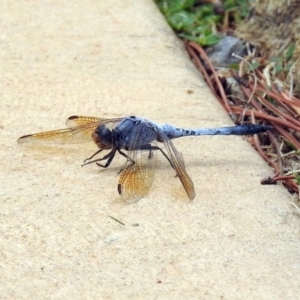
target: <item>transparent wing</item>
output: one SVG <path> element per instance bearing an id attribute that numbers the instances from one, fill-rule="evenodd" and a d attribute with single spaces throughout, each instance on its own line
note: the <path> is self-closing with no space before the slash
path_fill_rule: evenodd
<path id="1" fill-rule="evenodd" d="M 70 128 L 72 127 L 81 126 L 86 124 L 95 123 L 99 123 L 105 121 L 106 119 L 96 117 L 84 116 L 72 116 L 68 118 L 66 122 L 66 126 Z"/>
<path id="2" fill-rule="evenodd" d="M 128 158 L 124 168 L 122 169 L 119 181 L 118 188 L 119 193 L 123 200 L 128 203 L 132 203 L 136 202 L 145 196 L 148 192 L 153 182 L 157 164 L 157 151 L 150 148 L 156 146 L 156 141 L 146 147 L 142 143 L 142 137 L 147 131 L 152 129 L 148 127 L 143 123 L 138 123 L 135 127 L 131 135 L 131 140 L 129 145 Z"/>
<path id="3" fill-rule="evenodd" d="M 185 167 L 184 161 L 182 155 L 178 152 L 173 144 L 163 131 L 159 131 L 159 138 L 164 144 L 167 150 L 168 154 L 176 173 L 180 180 L 190 200 L 193 200 L 195 197 L 194 185 L 191 179 L 187 173 Z"/>
<path id="4" fill-rule="evenodd" d="M 72 116 L 68 118 L 66 122 L 66 126 L 70 128 L 72 127 L 83 126 L 88 124 L 101 123 L 101 124 L 114 123 L 121 121 L 124 118 L 109 118 L 111 119 L 102 118 L 87 116 Z"/>
<path id="5" fill-rule="evenodd" d="M 80 143 L 92 141 L 92 133 L 95 129 L 95 128 L 101 124 L 114 123 L 118 122 L 122 120 L 122 118 L 110 119 L 104 119 L 93 117 L 73 116 L 67 119 L 67 126 L 73 126 L 68 128 L 64 129 L 49 131 L 27 135 L 23 136 L 18 139 L 18 143 L 41 143 L 64 144 Z"/>

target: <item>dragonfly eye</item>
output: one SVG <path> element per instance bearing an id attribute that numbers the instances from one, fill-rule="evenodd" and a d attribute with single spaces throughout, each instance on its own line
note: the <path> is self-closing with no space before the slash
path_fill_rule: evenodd
<path id="1" fill-rule="evenodd" d="M 101 125 L 96 128 L 95 133 L 99 138 L 103 145 L 110 147 L 111 147 L 112 143 L 112 134 L 111 130 L 106 127 L 105 125 Z"/>

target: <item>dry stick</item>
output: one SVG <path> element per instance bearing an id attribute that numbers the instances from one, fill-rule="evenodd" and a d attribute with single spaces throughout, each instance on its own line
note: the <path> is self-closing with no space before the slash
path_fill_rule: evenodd
<path id="1" fill-rule="evenodd" d="M 271 142 L 274 146 L 277 152 L 278 158 L 278 165 L 277 165 L 273 162 L 268 159 L 266 161 L 270 163 L 273 167 L 276 175 L 271 179 L 276 182 L 279 177 L 281 181 L 285 181 L 282 183 L 288 188 L 294 192 L 298 193 L 299 192 L 299 188 L 297 184 L 290 179 L 292 178 L 285 176 L 283 176 L 283 169 L 280 155 L 280 151 L 278 143 L 272 132 L 268 131 L 267 133 Z M 275 129 L 277 129 L 280 134 L 288 140 L 294 143 L 299 145 L 298 141 L 294 139 L 291 135 L 280 126 L 279 126 L 275 123 L 271 121 L 270 123 L 272 124 Z M 252 111 L 253 114 L 256 113 Z M 264 158 L 266 157 L 262 155 Z M 280 176 L 277 175 L 280 174 Z"/>
<path id="2" fill-rule="evenodd" d="M 292 117 L 295 118 L 298 116 L 298 113 L 296 109 L 290 104 L 288 105 L 282 101 L 281 101 L 274 99 L 277 101 L 277 105 L 283 108 L 288 112 L 289 112 Z M 283 93 L 281 93 L 282 97 L 283 97 L 287 96 Z"/>
<path id="3" fill-rule="evenodd" d="M 214 88 L 211 80 L 210 77 L 206 71 L 205 67 L 204 66 L 199 57 L 201 55 L 197 49 L 193 48 L 191 42 L 186 41 L 185 45 L 188 52 L 192 57 L 193 58 L 196 65 L 202 74 L 203 74 L 208 85 L 217 98 L 219 98 Z"/>
<path id="4" fill-rule="evenodd" d="M 198 51 L 200 55 L 207 57 L 203 53 L 202 48 L 192 42 L 186 42 L 185 44 L 187 50 L 189 54 L 193 59 L 195 63 L 202 73 L 206 79 L 207 82 L 212 91 L 215 93 L 215 91 L 208 77 L 207 73 L 200 60 L 196 54 L 194 50 L 194 49 Z M 258 146 L 258 141 L 256 141 L 256 147 L 259 152 L 269 164 L 273 165 L 274 169 L 276 165 L 265 155 L 260 146 Z M 228 103 L 224 93 L 224 98 L 225 96 L 226 100 L 225 102 L 223 98 L 223 103 L 222 103 L 225 108 L 227 108 L 227 112 L 230 112 L 231 110 Z M 213 66 L 211 66 L 212 72 L 215 73 Z M 210 65 L 210 61 L 208 60 L 207 62 L 209 66 Z M 224 92 L 223 89 L 219 90 Z"/>
<path id="5" fill-rule="evenodd" d="M 274 135 L 269 131 L 268 130 L 268 135 L 271 142 L 275 148 L 276 149 L 278 162 L 277 165 L 272 161 L 271 165 L 273 166 L 275 174 L 280 173 L 278 174 L 282 174 L 283 172 L 282 160 L 280 154 L 280 149 L 277 141 Z M 263 110 L 262 108 L 253 97 L 251 100 L 251 103 L 258 111 L 263 112 Z M 270 163 L 271 160 L 267 159 L 266 158 L 264 154 L 263 158 Z M 251 111 L 251 116 L 253 120 L 254 111 Z M 276 126 L 275 126 L 274 122 L 270 122 L 273 127 L 278 127 Z M 249 91 L 245 90 L 246 93 Z"/>
<path id="6" fill-rule="evenodd" d="M 288 95 L 287 95 L 283 92 L 278 91 L 278 89 L 276 87 L 272 86 L 271 90 L 266 90 L 265 85 L 265 83 L 261 80 L 260 80 L 258 76 L 259 85 L 257 89 L 258 90 L 264 90 L 267 95 L 270 95 L 275 101 L 276 100 L 278 105 L 284 108 L 288 111 L 289 111 L 291 115 L 295 118 L 297 115 L 298 117 L 298 111 L 293 106 L 293 102 L 291 102 L 291 100 Z M 261 77 L 263 76 L 261 72 L 258 70 L 256 70 L 257 74 Z M 253 88 L 254 88 L 254 84 L 250 82 L 249 86 Z M 271 96 L 270 93 L 271 91 L 272 95 Z M 275 96 L 276 94 L 276 98 Z"/>
<path id="7" fill-rule="evenodd" d="M 294 182 L 295 178 L 295 176 L 291 175 L 287 175 L 289 176 L 275 176 L 271 179 L 275 182 L 280 181 L 282 181 L 284 185 L 294 192 L 297 193 L 299 193 L 299 186 Z"/>
<path id="8" fill-rule="evenodd" d="M 289 189 L 289 192 L 299 193 L 299 188 L 295 182 L 291 180 L 281 180 L 283 181 L 283 185 Z"/>
<path id="9" fill-rule="evenodd" d="M 232 53 L 232 56 L 235 57 L 239 58 L 241 61 L 241 63 L 239 65 L 239 75 L 242 76 L 242 67 L 245 62 L 251 70 L 252 69 L 254 76 L 254 84 L 252 90 L 251 88 L 251 93 L 252 94 L 248 95 L 248 99 L 243 112 L 240 116 L 240 121 L 243 122 L 245 114 L 245 112 L 247 108 L 247 106 L 251 101 L 253 97 L 256 90 L 257 82 L 257 76 L 255 75 L 255 71 L 251 64 L 246 60 L 239 56 L 234 53 Z M 242 89 L 246 89 L 247 88 L 246 86 Z"/>
<path id="10" fill-rule="evenodd" d="M 273 162 L 264 152 L 261 148 L 259 142 L 258 136 L 256 134 L 254 137 L 254 143 L 253 145 L 257 150 L 266 162 L 274 168 L 275 173 L 279 172 L 279 169 L 276 163 Z M 252 122 L 253 124 L 255 120 L 254 116 L 258 114 L 256 113 L 260 113 L 268 117 L 269 115 L 263 111 L 262 107 L 260 106 L 254 98 L 253 97 L 250 101 L 253 106 L 257 109 L 257 112 L 253 110 L 251 111 L 240 108 L 239 108 L 243 113 L 245 115 L 250 115 L 252 120 Z M 249 91 L 247 88 L 243 87 L 242 88 L 242 89 L 247 97 L 249 98 Z M 276 141 L 276 140 L 273 134 L 271 135 L 274 137 L 274 141 Z M 269 136 L 271 133 L 268 131 L 267 131 Z M 274 144 L 274 145 L 276 149 L 276 144 Z"/>
<path id="11" fill-rule="evenodd" d="M 289 192 L 299 193 L 299 188 L 297 184 L 293 181 L 295 179 L 294 176 L 280 176 L 276 177 L 265 179 L 260 182 L 263 184 L 276 184 L 278 180 L 279 181 L 282 181 L 283 185 L 291 191 Z"/>
<path id="12" fill-rule="evenodd" d="M 250 89 L 248 88 L 246 88 L 242 86 L 241 88 L 246 96 L 249 100 L 250 102 L 256 110 L 260 112 L 264 112 L 263 109 L 259 103 L 252 97 L 250 99 Z M 244 115 L 245 113 L 245 107 L 243 113 Z M 251 95 L 253 95 L 253 92 L 251 92 Z M 251 89 L 252 91 L 252 86 Z"/>
<path id="13" fill-rule="evenodd" d="M 284 136 L 285 136 L 287 140 L 292 140 L 292 141 L 296 146 L 300 144 L 294 139 L 294 138 L 290 136 L 290 134 L 285 131 L 282 127 L 278 126 L 277 122 L 278 123 L 283 123 L 284 126 L 286 126 L 286 123 L 290 123 L 283 120 L 273 117 L 261 112 L 253 111 L 246 111 L 245 114 L 249 116 L 252 114 L 257 117 L 270 121 L 270 122 L 273 126 L 275 128 Z M 270 159 L 264 154 L 261 153 L 258 148 L 257 149 L 262 156 L 268 163 L 270 165 L 274 168 L 275 172 L 275 174 L 278 173 L 282 173 L 277 165 Z M 276 149 L 277 147 L 277 143 L 275 138 L 269 131 L 268 133 L 269 137 L 273 144 Z M 233 106 L 233 111 L 238 114 L 242 112 L 243 110 L 242 108 L 234 107 Z M 293 126 L 295 125 L 291 124 L 289 124 Z M 279 155 L 278 160 L 280 157 Z"/>
<path id="14" fill-rule="evenodd" d="M 206 81 L 206 82 L 215 96 L 216 97 L 218 98 L 218 96 L 216 93 L 208 74 L 207 73 L 204 67 L 199 58 L 192 47 L 190 46 L 188 42 L 185 41 L 185 45 L 186 49 L 190 56 L 191 57 L 198 68 L 203 75 Z"/>
<path id="15" fill-rule="evenodd" d="M 284 138 L 294 145 L 297 149 L 300 149 L 300 144 L 298 140 L 288 132 L 280 126 L 279 126 L 276 124 L 272 124 Z"/>
<path id="16" fill-rule="evenodd" d="M 208 75 L 195 52 L 192 49 L 196 49 L 203 58 L 207 58 L 205 53 L 203 52 L 202 48 L 192 42 L 187 44 L 187 49 L 190 55 L 194 60 L 196 64 L 200 70 L 204 75 L 211 89 L 215 93 L 212 85 L 208 77 Z M 291 121 L 289 123 L 285 120 L 279 121 L 275 117 L 269 116 L 265 113 L 263 111 L 256 101 L 251 101 L 254 106 L 258 109 L 258 112 L 252 112 L 252 115 L 256 115 L 261 117 L 265 117 L 266 120 L 272 120 L 277 129 L 280 126 L 276 126 L 276 121 L 282 125 L 286 125 L 291 122 L 296 126 L 290 126 L 297 130 L 297 125 L 300 127 L 300 124 L 289 117 L 283 116 Z M 281 159 L 280 162 L 280 168 L 271 160 L 268 158 L 260 147 L 257 135 L 254 138 L 254 143 L 257 150 L 264 159 L 278 172 L 275 173 L 282 173 Z M 229 106 L 227 99 L 219 81 L 219 79 L 214 69 L 209 60 L 207 60 L 207 64 L 211 67 L 212 74 L 213 73 L 221 94 L 223 100 L 223 104 L 229 113 L 232 111 Z M 269 133 L 270 139 L 275 147 L 280 153 L 279 149 L 278 144 L 273 134 Z M 285 184 L 294 190 L 298 187 L 292 182 L 285 182 Z M 270 110 L 272 107 L 266 105 Z M 289 100 L 289 106 L 291 103 Z M 249 115 L 248 111 L 246 115 Z M 260 101 L 264 103 L 264 101 Z M 279 113 L 277 110 L 277 114 Z"/>
<path id="17" fill-rule="evenodd" d="M 224 90 L 220 81 L 218 75 L 215 70 L 210 60 L 203 49 L 197 44 L 196 43 L 191 41 L 190 43 L 189 41 L 189 45 L 198 52 L 201 57 L 206 61 L 209 67 L 213 74 L 220 93 L 221 94 L 221 98 L 223 102 L 222 104 L 223 104 L 230 116 L 232 119 L 233 114 L 226 97 Z"/>
<path id="18" fill-rule="evenodd" d="M 258 117 L 265 120 L 274 122 L 276 124 L 280 124 L 284 126 L 289 127 L 295 130 L 300 132 L 300 128 L 289 122 L 288 121 L 271 116 L 263 112 L 257 111 L 253 111 L 255 117 Z M 237 107 L 232 107 L 232 111 L 236 114 L 240 114 L 243 110 L 243 108 Z M 249 116 L 250 114 L 249 110 L 248 112 L 247 110 L 245 114 Z"/>
<path id="19" fill-rule="evenodd" d="M 251 101 L 258 111 L 247 112 L 246 115 L 252 114 L 253 119 L 254 115 L 263 119 L 271 121 L 271 123 L 286 139 L 291 141 L 298 148 L 300 144 L 290 134 L 279 126 L 280 125 L 289 127 L 300 132 L 300 123 L 288 115 L 280 111 L 261 96 L 257 91 L 262 91 L 280 103 L 277 103 L 290 113 L 293 114 L 297 113 L 293 106 L 300 106 L 300 100 L 294 97 L 292 99 L 288 97 L 284 98 L 284 94 L 280 96 L 274 88 L 272 90 L 268 90 L 263 86 L 258 85 L 256 92 L 256 95 L 261 103 L 269 109 L 276 115 L 280 116 L 285 119 L 279 119 L 269 115 L 260 107 L 256 101 Z M 230 115 L 233 111 L 241 113 L 243 109 L 234 107 L 232 110 L 230 107 L 226 96 L 215 70 L 202 48 L 193 42 L 187 42 L 186 47 L 188 52 L 204 76 L 209 86 L 217 98 L 220 100 L 218 96 L 217 96 L 210 79 L 205 69 L 197 55 L 196 52 L 204 59 L 205 59 L 212 72 L 220 92 L 222 100 L 221 103 Z M 280 151 L 278 143 L 273 133 L 268 131 L 267 133 L 271 142 L 276 150 L 279 158 L 279 167 L 271 160 L 268 158 L 260 147 L 257 135 L 254 136 L 254 145 L 263 158 L 273 167 L 277 174 L 282 174 L 282 165 L 280 157 Z M 275 175 L 273 180 L 282 180 L 285 186 L 298 193 L 299 189 L 293 180 L 295 176 L 281 176 Z M 247 93 L 245 90 L 245 94 L 249 94 Z"/>
<path id="20" fill-rule="evenodd" d="M 290 203 L 296 211 L 297 213 L 298 211 L 298 215 L 300 213 L 300 209 L 299 208 L 295 203 L 292 202 Z"/>
<path id="21" fill-rule="evenodd" d="M 283 185 L 290 190 L 290 192 L 300 193 L 299 192 L 299 188 L 297 184 L 293 181 L 296 178 L 292 175 L 288 175 L 288 176 L 283 175 L 279 176 L 277 174 L 272 177 L 273 178 L 264 179 L 260 182 L 263 184 L 274 184 L 278 181 L 282 181 Z"/>
<path id="22" fill-rule="evenodd" d="M 250 102 L 253 106 L 258 112 L 262 112 L 266 114 L 268 113 L 264 111 L 260 103 L 258 103 L 253 97 L 250 101 Z"/>
<path id="23" fill-rule="evenodd" d="M 281 101 L 289 105 L 289 106 L 292 105 L 300 107 L 300 100 L 294 97 L 290 100 L 291 99 L 286 99 L 276 92 L 267 89 L 261 86 L 257 86 L 257 91 L 259 91 L 263 92 L 267 94 L 273 98 L 279 101 Z"/>
<path id="24" fill-rule="evenodd" d="M 268 115 L 262 112 L 254 111 L 248 111 L 247 110 L 246 115 L 255 115 L 263 118 L 270 121 L 271 124 L 284 136 L 289 140 L 292 140 L 297 145 L 298 143 L 292 136 L 281 127 L 276 123 L 284 123 L 284 125 L 292 125 L 293 127 L 293 124 L 289 124 L 290 122 L 279 119 L 276 118 Z M 261 155 L 274 169 L 276 175 L 270 180 L 274 181 L 278 175 L 278 174 L 282 174 L 282 167 L 277 165 L 265 155 L 263 151 L 259 149 L 257 140 L 257 136 L 254 137 L 255 141 L 255 146 L 257 150 Z M 298 193 L 299 189 L 296 183 L 288 179 L 282 179 L 284 185 L 291 190 Z M 270 140 L 279 153 L 281 152 L 280 151 L 278 147 L 278 143 L 276 139 L 273 134 L 269 131 L 266 133 L 268 133 Z M 235 108 L 234 106 L 233 111 L 242 111 L 242 108 Z M 253 100 L 254 104 L 257 102 Z M 280 158 L 280 156 L 277 157 Z"/>
<path id="25" fill-rule="evenodd" d="M 293 123 L 300 128 L 300 122 L 295 119 L 292 117 L 286 114 L 277 108 L 269 102 L 263 97 L 259 96 L 261 95 L 256 95 L 260 102 L 265 106 L 272 111 L 274 115 L 280 116 L 285 119 Z"/>
<path id="26" fill-rule="evenodd" d="M 297 106 L 292 104 L 295 103 L 290 101 L 292 101 L 286 93 L 282 92 L 279 93 L 282 95 L 283 99 L 284 102 L 288 101 L 287 103 L 291 110 L 293 110 L 293 114 L 295 118 L 299 116 L 299 110 L 298 106 L 296 107 L 294 106 Z M 297 98 L 293 97 L 294 100 L 300 100 Z"/>
<path id="27" fill-rule="evenodd" d="M 294 181 L 290 180 L 283 180 L 283 184 L 292 190 L 293 192 L 298 193 L 299 193 L 299 187 Z"/>
<path id="28" fill-rule="evenodd" d="M 281 176 L 277 176 L 272 178 L 272 180 L 276 181 L 283 180 L 295 179 L 295 176 L 293 175 L 286 175 L 288 176 L 283 175 Z"/>
<path id="29" fill-rule="evenodd" d="M 281 155 L 280 147 L 277 140 L 274 135 L 271 131 L 267 131 L 268 136 L 272 145 L 273 145 L 276 150 L 277 156 L 277 162 L 278 160 L 277 166 L 274 162 L 274 165 L 276 165 L 275 172 L 273 172 L 277 175 L 278 174 L 283 174 L 283 167 Z M 271 124 L 274 126 L 272 123 Z"/>
<path id="30" fill-rule="evenodd" d="M 262 149 L 260 145 L 259 139 L 257 134 L 256 133 L 253 137 L 254 142 L 253 145 L 265 161 L 275 169 L 273 170 L 277 170 L 277 165 L 270 159 L 268 157 Z M 251 118 L 252 124 L 253 124 L 257 123 L 255 121 L 254 113 L 255 112 L 251 111 Z"/>

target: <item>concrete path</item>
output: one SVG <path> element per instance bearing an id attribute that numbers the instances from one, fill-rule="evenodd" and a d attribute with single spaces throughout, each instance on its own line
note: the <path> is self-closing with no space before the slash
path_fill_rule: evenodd
<path id="1" fill-rule="evenodd" d="M 300 276 L 299 218 L 290 207 L 291 196 L 281 186 L 260 186 L 260 179 L 272 173 L 269 168 L 242 137 L 216 137 L 184 138 L 175 142 L 177 149 L 183 153 L 186 167 L 194 183 L 197 195 L 193 202 L 189 201 L 178 179 L 163 158 L 149 195 L 136 204 L 126 205 L 120 200 L 117 192 L 118 172 L 125 159 L 118 156 L 109 169 L 103 170 L 94 165 L 81 168 L 82 161 L 97 150 L 94 144 L 47 146 L 32 146 L 18 145 L 16 141 L 21 135 L 64 127 L 65 118 L 75 114 L 105 117 L 118 117 L 135 114 L 162 123 L 167 122 L 178 126 L 193 127 L 226 126 L 232 123 L 212 95 L 185 52 L 181 42 L 177 39 L 152 1 L 148 0 L 106 1 L 77 0 L 71 1 L 24 1 L 2 0 L 0 4 L 0 65 L 1 157 L 0 180 L 1 184 L 0 271 L 0 299 L 297 299 Z M 119 219 L 125 226 L 108 217 Z"/>

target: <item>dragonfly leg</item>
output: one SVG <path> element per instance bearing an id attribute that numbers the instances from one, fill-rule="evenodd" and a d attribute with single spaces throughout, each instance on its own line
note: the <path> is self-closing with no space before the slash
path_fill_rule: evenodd
<path id="1" fill-rule="evenodd" d="M 97 162 L 96 164 L 100 167 L 107 168 L 111 163 L 115 155 L 116 151 L 114 148 L 111 152 L 101 159 L 99 160 L 104 160 L 108 158 L 108 159 L 105 164 L 106 165 L 103 165 Z"/>
<path id="2" fill-rule="evenodd" d="M 90 157 L 84 160 L 84 163 L 87 161 L 91 160 L 93 158 L 104 149 L 101 149 L 96 152 Z"/>
<path id="3" fill-rule="evenodd" d="M 83 166 L 93 163 L 95 163 L 99 166 L 105 168 L 107 168 L 109 166 L 115 155 L 116 149 L 111 150 L 108 154 L 107 154 L 103 157 L 102 158 L 87 162 L 82 165 Z M 107 162 L 103 165 L 97 162 L 101 161 L 103 160 L 107 160 Z M 98 153 L 102 151 L 100 150 L 101 151 L 97 151 L 92 157 L 96 155 Z"/>
<path id="4" fill-rule="evenodd" d="M 157 147 L 160 152 L 161 150 L 161 152 L 168 161 L 173 169 L 175 169 L 171 160 L 165 152 L 159 147 Z"/>
<path id="5" fill-rule="evenodd" d="M 122 152 L 119 148 L 118 151 L 122 156 L 124 156 L 129 162 L 130 160 L 130 164 L 124 168 L 129 168 L 133 166 L 135 163 L 135 161 L 129 157 L 126 153 Z M 123 168 L 122 167 L 118 173 L 119 174 L 125 169 Z"/>
<path id="6" fill-rule="evenodd" d="M 119 149 L 117 151 L 128 160 L 132 161 L 132 159 L 125 153 Z"/>
<path id="7" fill-rule="evenodd" d="M 152 154 L 151 155 L 151 150 L 159 150 L 164 156 L 168 161 L 173 169 L 175 170 L 175 166 L 174 168 L 172 161 L 171 160 L 165 152 L 159 147 L 157 146 L 147 145 L 142 147 L 143 150 L 150 150 L 149 153 L 149 159 L 151 158 Z M 176 177 L 179 175 L 177 174 L 174 176 Z"/>
<path id="8" fill-rule="evenodd" d="M 171 160 L 168 156 L 160 147 L 151 145 L 149 144 L 150 145 L 145 145 L 140 148 L 142 150 L 149 150 L 149 159 L 151 159 L 152 155 L 151 150 L 159 150 L 164 156 L 168 161 L 173 169 L 174 169 L 174 167 Z"/>

